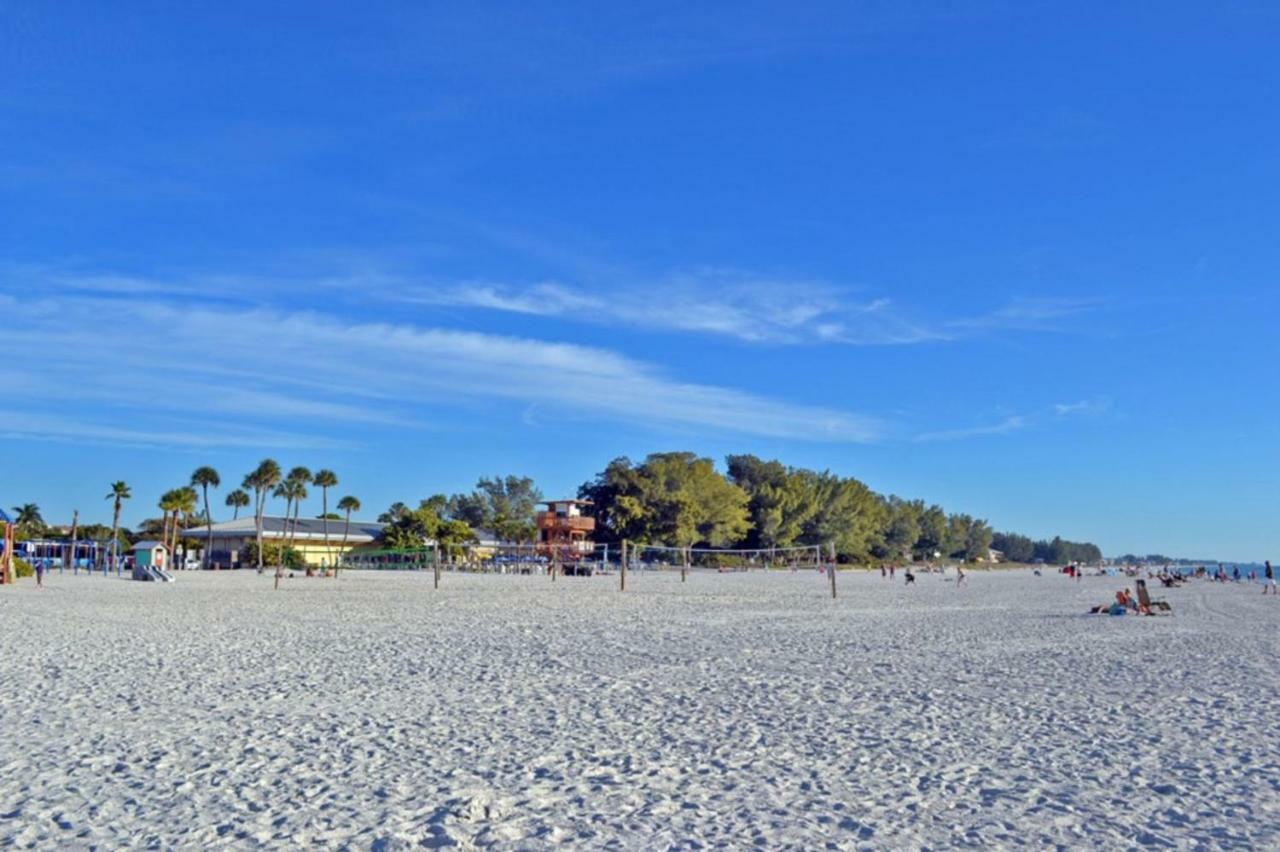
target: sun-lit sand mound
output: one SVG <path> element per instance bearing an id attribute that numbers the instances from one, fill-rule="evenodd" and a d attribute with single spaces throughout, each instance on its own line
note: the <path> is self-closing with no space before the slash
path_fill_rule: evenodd
<path id="1" fill-rule="evenodd" d="M 350 574 L 337 581 L 292 579 L 273 594 L 270 575 L 181 573 L 175 585 L 53 575 L 41 592 L 29 582 L 0 594 L 0 846 L 158 846 L 352 844 L 358 847 L 616 845 L 650 850 L 678 846 L 913 847 L 923 845 L 1280 846 L 1280 598 L 1260 596 L 1257 587 L 1200 583 L 1156 592 L 1175 606 L 1169 618 L 1085 616 L 1126 581 L 975 572 L 958 591 L 948 579 L 925 575 L 914 589 L 866 575 L 841 575 L 837 602 L 818 575 L 634 575 L 621 595 L 614 579 L 446 575 L 438 592 L 427 574 Z"/>

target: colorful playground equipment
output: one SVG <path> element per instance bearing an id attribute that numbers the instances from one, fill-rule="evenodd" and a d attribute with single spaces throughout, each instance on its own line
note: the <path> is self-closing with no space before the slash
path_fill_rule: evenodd
<path id="1" fill-rule="evenodd" d="M 141 581 L 174 582 L 176 578 L 168 571 L 168 549 L 163 543 L 154 541 L 143 541 L 135 544 L 129 551 L 133 558 L 132 579 Z"/>

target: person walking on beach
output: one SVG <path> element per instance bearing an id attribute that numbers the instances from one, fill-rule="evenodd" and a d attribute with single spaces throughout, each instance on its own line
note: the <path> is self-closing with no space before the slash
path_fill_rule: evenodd
<path id="1" fill-rule="evenodd" d="M 889 577 L 891 581 L 895 579 L 896 575 L 896 563 L 890 563 L 889 568 Z"/>
<path id="2" fill-rule="evenodd" d="M 45 564 L 43 559 L 34 560 L 34 569 L 38 588 L 43 586 L 43 578 L 45 570 Z"/>
<path id="3" fill-rule="evenodd" d="M 1263 595 L 1267 594 L 1268 588 L 1272 594 L 1277 594 L 1274 571 L 1269 560 L 1264 563 L 1264 574 Z"/>
<path id="4" fill-rule="evenodd" d="M 956 569 L 957 576 L 956 581 L 956 588 L 958 589 L 965 579 L 965 575 L 961 565 L 957 564 Z"/>

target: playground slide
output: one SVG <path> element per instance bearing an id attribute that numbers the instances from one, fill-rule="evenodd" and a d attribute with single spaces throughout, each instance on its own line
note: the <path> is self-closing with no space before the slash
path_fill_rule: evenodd
<path id="1" fill-rule="evenodd" d="M 164 569 L 151 566 L 137 566 L 135 565 L 133 569 L 133 579 L 143 581 L 168 582 L 174 582 L 175 579 L 171 573 Z"/>

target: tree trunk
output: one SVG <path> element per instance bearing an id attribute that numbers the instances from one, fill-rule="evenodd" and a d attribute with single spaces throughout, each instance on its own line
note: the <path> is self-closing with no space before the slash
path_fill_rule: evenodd
<path id="1" fill-rule="evenodd" d="M 351 511 L 348 509 L 346 513 L 344 533 L 342 547 L 343 554 L 345 555 L 347 543 L 349 537 L 350 519 Z M 335 564 L 335 571 L 334 576 L 337 577 L 337 568 Z"/>
<path id="2" fill-rule="evenodd" d="M 260 575 L 264 572 L 263 547 L 263 502 L 261 489 L 255 489 L 255 522 L 257 543 L 258 547 L 257 556 L 257 570 Z"/>
<path id="3" fill-rule="evenodd" d="M 76 549 L 78 529 L 78 510 L 73 511 L 73 522 L 70 534 L 70 567 L 75 573 L 76 569 L 76 557 L 75 553 Z"/>
<path id="4" fill-rule="evenodd" d="M 327 487 L 322 487 L 322 501 L 323 523 L 324 546 L 326 555 L 327 568 L 332 568 L 331 564 L 333 560 L 329 545 L 327 499 Z"/>
<path id="5" fill-rule="evenodd" d="M 113 525 L 111 543 L 111 567 L 118 572 L 118 540 L 119 518 L 121 510 L 121 500 L 117 497 L 114 504 Z"/>
<path id="6" fill-rule="evenodd" d="M 212 527 L 211 512 L 208 500 L 208 485 L 203 485 L 205 509 L 207 526 L 207 536 L 203 553 L 203 566 L 206 571 L 210 569 L 212 534 Z"/>

